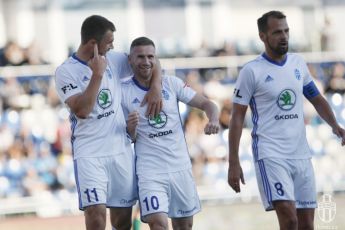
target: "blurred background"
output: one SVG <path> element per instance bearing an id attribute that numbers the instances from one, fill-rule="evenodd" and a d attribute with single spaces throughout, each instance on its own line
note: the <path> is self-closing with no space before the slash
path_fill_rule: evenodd
<path id="1" fill-rule="evenodd" d="M 181 104 L 180 109 L 199 193 L 203 204 L 203 212 L 195 216 L 195 229 L 223 230 L 228 229 L 279 229 L 274 212 L 265 213 L 259 199 L 251 152 L 251 119 L 248 111 L 241 140 L 240 155 L 246 181 L 240 194 L 236 194 L 227 186 L 227 136 L 232 107 L 232 94 L 238 73 L 242 65 L 262 52 L 263 46 L 258 36 L 256 21 L 265 11 L 278 10 L 285 12 L 290 28 L 290 52 L 300 52 L 306 60 L 319 90 L 323 92 L 333 109 L 339 122 L 345 125 L 345 32 L 342 25 L 345 20 L 345 0 L 306 0 L 302 1 L 288 0 L 0 0 L 0 90 L 0 229 L 84 229 L 83 214 L 78 209 L 77 197 L 71 152 L 68 112 L 58 99 L 55 92 L 53 78 L 56 67 L 79 47 L 81 22 L 89 15 L 99 14 L 113 21 L 116 27 L 114 50 L 126 52 L 132 40 L 139 36 L 148 36 L 155 41 L 159 58 L 166 73 L 178 76 L 199 92 L 210 98 L 219 106 L 221 129 L 220 135 L 206 136 L 202 133 L 206 120 L 204 114 L 197 110 L 192 110 Z M 321 202 L 325 202 L 323 195 L 330 194 L 336 206 L 335 218 L 328 222 L 318 217 L 318 209 L 315 218 L 317 229 L 328 229 L 334 227 L 345 229 L 345 195 L 345 150 L 326 124 L 319 118 L 310 104 L 305 103 L 305 121 L 309 143 L 312 150 L 317 186 Z M 142 230 L 148 228 L 142 223 Z"/>

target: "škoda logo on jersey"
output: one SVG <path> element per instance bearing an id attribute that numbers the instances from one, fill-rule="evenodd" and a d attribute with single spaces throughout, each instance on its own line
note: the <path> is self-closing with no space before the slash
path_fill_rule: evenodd
<path id="1" fill-rule="evenodd" d="M 161 110 L 160 114 L 159 114 L 154 117 L 153 118 L 149 116 L 148 121 L 149 125 L 153 127 L 158 129 L 162 128 L 166 125 L 167 121 L 167 115 L 162 111 Z"/>
<path id="2" fill-rule="evenodd" d="M 99 93 L 97 97 L 97 102 L 100 107 L 104 109 L 109 107 L 112 103 L 112 97 L 111 93 L 109 89 L 102 89 Z"/>
<path id="3" fill-rule="evenodd" d="M 287 111 L 291 110 L 295 105 L 296 101 L 296 94 L 290 89 L 284 89 L 279 95 L 277 99 L 277 104 L 280 109 Z"/>
<path id="4" fill-rule="evenodd" d="M 277 99 L 277 103 L 278 107 L 282 110 L 287 111 L 291 110 L 295 105 L 296 101 L 296 94 L 290 89 L 284 89 L 279 95 Z M 283 120 L 294 119 L 298 119 L 298 114 L 281 114 L 279 115 L 275 115 L 275 120 Z"/>

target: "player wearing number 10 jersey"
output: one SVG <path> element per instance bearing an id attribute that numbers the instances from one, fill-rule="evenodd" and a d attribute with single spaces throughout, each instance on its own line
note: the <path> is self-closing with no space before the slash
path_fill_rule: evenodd
<path id="1" fill-rule="evenodd" d="M 206 125 L 205 134 L 212 134 L 217 133 L 219 128 L 217 107 L 213 103 L 190 88 L 175 76 L 162 76 L 162 88 L 163 108 L 160 114 L 154 117 L 145 117 L 145 109 L 139 106 L 144 95 L 150 87 L 150 81 L 152 74 L 152 67 L 156 65 L 155 48 L 154 43 L 148 38 L 142 37 L 136 39 L 132 42 L 129 60 L 134 73 L 133 77 L 122 84 L 122 103 L 125 115 L 128 119 L 127 124 L 129 133 L 135 142 L 136 166 L 136 171 L 138 178 L 139 198 L 142 220 L 148 223 L 151 230 L 160 229 L 168 229 L 168 217 L 172 218 L 173 229 L 192 229 L 193 215 L 200 211 L 200 204 L 191 170 L 191 164 L 183 132 L 178 105 L 179 101 L 204 110 L 210 122 Z"/>

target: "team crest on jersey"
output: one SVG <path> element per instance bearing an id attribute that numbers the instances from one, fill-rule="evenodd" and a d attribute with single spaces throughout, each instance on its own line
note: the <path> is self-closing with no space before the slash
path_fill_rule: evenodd
<path id="1" fill-rule="evenodd" d="M 297 80 L 300 80 L 301 79 L 301 75 L 299 70 L 298 69 L 295 69 L 294 73 L 295 71 L 295 76 Z"/>
<path id="2" fill-rule="evenodd" d="M 279 108 L 286 111 L 291 110 L 294 106 L 296 102 L 296 95 L 294 91 L 290 89 L 284 89 L 279 95 L 277 100 L 277 104 Z"/>
<path id="3" fill-rule="evenodd" d="M 169 96 L 168 92 L 163 89 L 162 91 L 162 95 L 165 100 L 169 100 Z"/>
<path id="4" fill-rule="evenodd" d="M 166 125 L 167 121 L 167 116 L 165 112 L 161 111 L 160 114 L 159 114 L 152 118 L 149 115 L 148 121 L 149 125 L 153 127 L 158 129 L 162 128 Z"/>
<path id="5" fill-rule="evenodd" d="M 104 109 L 109 107 L 112 103 L 112 97 L 111 93 L 109 89 L 102 89 L 99 93 L 97 97 L 97 102 L 100 107 Z"/>

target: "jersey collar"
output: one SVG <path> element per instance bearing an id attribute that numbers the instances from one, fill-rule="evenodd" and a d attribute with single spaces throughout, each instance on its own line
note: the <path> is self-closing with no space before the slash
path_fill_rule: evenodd
<path id="1" fill-rule="evenodd" d="M 72 56 L 72 58 L 76 59 L 78 61 L 82 64 L 88 66 L 87 62 L 86 62 L 82 60 L 76 56 L 76 53 L 73 53 Z"/>
<path id="2" fill-rule="evenodd" d="M 146 87 L 140 85 L 140 83 L 136 80 L 134 76 L 133 75 L 132 79 L 135 84 L 136 85 L 138 85 L 136 86 L 145 91 L 148 91 L 149 89 L 149 87 L 146 88 Z"/>
<path id="3" fill-rule="evenodd" d="M 276 65 L 281 66 L 282 66 L 286 63 L 287 59 L 287 55 L 288 57 L 287 53 L 285 57 L 282 61 L 278 62 L 273 60 L 265 53 L 263 53 L 262 56 L 264 58 L 269 62 Z"/>

